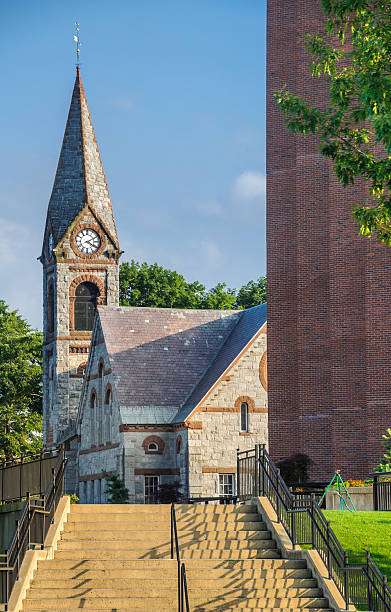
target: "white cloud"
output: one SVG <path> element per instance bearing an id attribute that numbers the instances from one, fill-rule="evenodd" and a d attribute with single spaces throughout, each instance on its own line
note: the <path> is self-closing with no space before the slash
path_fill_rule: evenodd
<path id="1" fill-rule="evenodd" d="M 241 201 L 251 201 L 260 199 L 265 197 L 266 191 L 266 177 L 261 173 L 253 171 L 244 171 L 235 181 L 233 187 L 233 193 L 235 198 Z"/>
<path id="2" fill-rule="evenodd" d="M 213 217 L 213 216 L 218 217 L 222 216 L 224 211 L 223 206 L 217 201 L 208 201 L 201 203 L 196 207 L 198 211 L 202 216 Z"/>
<path id="3" fill-rule="evenodd" d="M 130 110 L 134 108 L 134 103 L 133 99 L 129 96 L 120 96 L 112 100 L 112 104 L 117 108 L 124 110 Z"/>

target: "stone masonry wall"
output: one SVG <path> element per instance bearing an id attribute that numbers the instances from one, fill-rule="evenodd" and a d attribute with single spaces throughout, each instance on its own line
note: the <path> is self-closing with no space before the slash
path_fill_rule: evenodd
<path id="1" fill-rule="evenodd" d="M 80 415 L 79 432 L 80 438 L 78 460 L 80 499 L 88 503 L 103 503 L 106 499 L 104 492 L 105 486 L 102 471 L 110 473 L 115 472 L 122 476 L 123 471 L 122 450 L 122 435 L 120 431 L 120 417 L 115 390 L 114 378 L 110 366 L 105 344 L 102 340 L 102 336 L 98 334 L 94 338 L 85 384 Z M 111 393 L 111 400 L 109 404 L 105 404 L 106 394 L 109 388 Z M 103 364 L 103 376 L 99 378 L 99 364 Z M 91 396 L 97 397 L 91 410 Z"/>
<path id="2" fill-rule="evenodd" d="M 189 418 L 188 443 L 189 467 L 189 488 L 191 496 L 214 496 L 219 494 L 219 474 L 236 473 L 236 451 L 253 448 L 256 443 L 268 443 L 267 388 L 266 363 L 266 333 L 261 333 L 257 340 L 252 344 L 228 373 L 226 380 L 222 380 L 197 411 Z M 241 432 L 240 406 L 244 401 L 249 405 L 248 432 Z"/>
<path id="3" fill-rule="evenodd" d="M 61 257 L 51 263 L 45 262 L 43 290 L 44 316 L 44 332 L 45 344 L 44 348 L 43 405 L 44 427 L 44 445 L 55 444 L 60 432 L 67 428 L 76 415 L 78 409 L 83 380 L 80 368 L 87 360 L 91 336 L 91 332 L 73 330 L 73 306 L 75 290 L 79 282 L 89 281 L 97 284 L 101 295 L 99 300 L 101 304 L 117 305 L 119 293 L 118 265 L 115 260 L 108 257 L 107 251 L 113 248 L 111 243 L 102 231 L 94 216 L 87 211 L 79 220 L 71 232 L 64 240 L 61 246 Z M 73 237 L 82 224 L 99 230 L 103 249 L 92 259 L 88 260 L 79 256 L 72 246 Z M 47 304 L 49 282 L 54 282 L 54 334 L 48 334 L 47 323 L 48 310 Z"/>
<path id="4" fill-rule="evenodd" d="M 152 475 L 159 476 L 161 483 L 174 480 L 181 480 L 181 471 L 180 456 L 176 451 L 176 443 L 178 434 L 175 432 L 156 431 L 157 427 L 151 431 L 133 431 L 124 433 L 125 463 L 125 483 L 130 493 L 130 503 L 144 503 L 144 492 L 145 476 Z M 148 446 L 149 442 L 155 442 L 160 449 L 157 451 L 148 451 Z"/>

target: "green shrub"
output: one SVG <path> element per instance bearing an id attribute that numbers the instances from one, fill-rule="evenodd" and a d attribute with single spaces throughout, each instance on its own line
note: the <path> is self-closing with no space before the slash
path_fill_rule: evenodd
<path id="1" fill-rule="evenodd" d="M 113 474 L 109 476 L 106 472 L 103 472 L 103 476 L 106 480 L 107 487 L 104 493 L 108 494 L 108 503 L 115 504 L 123 504 L 128 503 L 129 499 L 129 490 L 125 486 L 124 482 L 117 474 Z"/>
<path id="2" fill-rule="evenodd" d="M 375 472 L 384 472 L 391 471 L 391 428 L 388 428 L 386 434 L 382 436 L 383 440 L 382 444 L 386 451 L 380 461 L 379 465 L 375 468 Z"/>

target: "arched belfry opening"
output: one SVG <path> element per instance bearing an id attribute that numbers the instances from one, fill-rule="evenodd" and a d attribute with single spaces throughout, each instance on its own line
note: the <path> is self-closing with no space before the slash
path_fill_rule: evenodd
<path id="1" fill-rule="evenodd" d="M 88 282 L 83 282 L 78 285 L 75 292 L 74 313 L 74 329 L 78 331 L 91 331 L 93 327 L 95 312 L 100 294 L 98 287 L 94 283 Z"/>

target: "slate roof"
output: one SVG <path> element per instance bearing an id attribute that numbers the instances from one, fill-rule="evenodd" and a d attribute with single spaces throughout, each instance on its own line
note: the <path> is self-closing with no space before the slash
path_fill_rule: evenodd
<path id="1" fill-rule="evenodd" d="M 181 422 L 210 388 L 266 321 L 266 304 L 244 311 L 198 310 L 99 306 L 98 314 L 116 385 L 117 399 L 123 415 L 127 415 L 127 422 L 133 422 L 130 417 L 138 415 L 137 422 L 149 422 L 139 409 L 146 407 L 161 407 L 168 420 Z M 123 407 L 133 407 L 138 410 L 124 410 Z M 157 417 L 151 421 L 159 422 Z"/>
<path id="2" fill-rule="evenodd" d="M 174 419 L 174 422 L 183 422 L 225 371 L 267 321 L 267 310 L 266 303 L 243 311 L 242 310 L 239 322 L 233 329 L 221 347 L 214 360 L 210 365 L 201 379 L 185 402 L 182 408 Z"/>
<path id="3" fill-rule="evenodd" d="M 68 228 L 88 202 L 101 220 L 117 247 L 118 241 L 109 193 L 99 152 L 80 74 L 78 67 L 59 160 L 48 210 L 48 221 L 52 228 L 54 248 L 58 243 Z"/>

